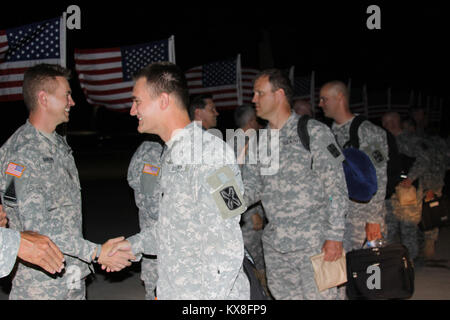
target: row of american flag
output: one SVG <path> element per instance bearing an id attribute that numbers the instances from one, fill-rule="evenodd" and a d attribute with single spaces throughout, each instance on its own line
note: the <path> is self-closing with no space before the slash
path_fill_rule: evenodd
<path id="1" fill-rule="evenodd" d="M 170 38 L 136 45 L 110 48 L 76 49 L 74 53 L 75 69 L 80 85 L 89 104 L 118 110 L 130 108 L 133 83 L 132 75 L 151 62 L 168 61 L 175 63 L 175 39 L 173 35 Z M 0 102 L 21 100 L 23 75 L 26 69 L 38 63 L 59 64 L 66 67 L 66 31 L 65 20 L 61 17 L 0 31 Z M 191 68 L 185 72 L 190 94 L 212 94 L 217 108 L 221 110 L 232 109 L 244 103 L 251 103 L 253 95 L 253 81 L 259 69 L 241 67 L 240 54 L 237 57 L 223 61 L 215 61 Z M 315 85 L 315 75 L 314 71 L 307 75 L 299 76 L 295 75 L 295 66 L 286 70 L 293 85 L 295 97 L 309 101 L 312 105 L 314 113 L 319 102 L 319 90 Z M 351 105 L 352 111 L 365 114 L 369 118 L 377 118 L 391 107 L 383 105 L 369 108 L 367 100 L 367 88 L 363 88 L 363 99 Z M 442 110 L 434 113 L 438 119 Z M 351 87 L 351 79 L 348 86 Z"/>
<path id="2" fill-rule="evenodd" d="M 81 87 L 88 103 L 115 109 L 122 109 L 131 107 L 131 97 L 133 84 L 132 75 L 151 62 L 168 61 L 175 63 L 175 41 L 173 36 L 167 39 L 130 46 L 109 48 L 75 49 L 74 55 L 75 69 Z M 65 22 L 62 17 L 0 31 L 0 101 L 22 100 L 22 87 L 23 75 L 26 69 L 38 63 L 48 63 L 66 65 L 66 49 Z M 243 103 L 251 103 L 253 92 L 253 79 L 260 70 L 249 68 L 242 68 L 239 54 L 236 58 L 208 63 L 194 67 L 186 71 L 186 76 L 190 94 L 200 94 L 207 93 L 212 94 L 217 107 L 221 109 L 231 109 Z M 306 79 L 306 83 L 302 83 L 298 88 L 308 90 L 310 80 Z"/>

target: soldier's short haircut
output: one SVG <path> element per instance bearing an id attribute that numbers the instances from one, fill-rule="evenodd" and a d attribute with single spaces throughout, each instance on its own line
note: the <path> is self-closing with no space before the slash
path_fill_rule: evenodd
<path id="1" fill-rule="evenodd" d="M 291 83 L 287 73 L 282 71 L 278 69 L 273 68 L 271 69 L 267 69 L 260 72 L 255 76 L 255 81 L 263 76 L 267 76 L 269 81 L 271 84 L 274 91 L 281 89 L 283 89 L 284 92 L 290 106 L 292 106 L 294 93 Z"/>
<path id="2" fill-rule="evenodd" d="M 331 88 L 336 91 L 334 92 L 342 93 L 345 98 L 349 101 L 349 92 L 347 86 L 344 82 L 338 80 L 334 80 L 329 82 L 328 82 L 322 86 L 322 88 L 327 87 L 327 88 Z"/>
<path id="3" fill-rule="evenodd" d="M 190 99 L 189 112 L 189 116 L 192 122 L 194 120 L 195 116 L 195 110 L 198 109 L 203 109 L 205 108 L 207 104 L 205 100 L 208 99 L 212 99 L 212 95 L 210 94 L 200 94 L 195 96 Z"/>
<path id="4" fill-rule="evenodd" d="M 175 64 L 168 62 L 160 62 L 149 64 L 134 75 L 134 79 L 145 78 L 151 94 L 158 96 L 163 93 L 174 94 L 182 105 L 187 111 L 189 103 L 189 96 L 186 78 L 181 69 Z"/>
<path id="5" fill-rule="evenodd" d="M 234 112 L 234 119 L 235 123 L 238 128 L 242 128 L 254 117 L 256 113 L 255 110 L 252 105 L 245 104 L 245 105 L 238 106 Z"/>
<path id="6" fill-rule="evenodd" d="M 69 80 L 71 75 L 70 70 L 65 68 L 58 65 L 46 64 L 38 64 L 26 70 L 24 74 L 23 87 L 23 95 L 25 104 L 27 108 L 30 112 L 36 109 L 38 99 L 37 95 L 39 91 L 43 90 L 50 93 L 53 93 L 57 85 L 56 81 L 56 77 L 63 77 Z"/>

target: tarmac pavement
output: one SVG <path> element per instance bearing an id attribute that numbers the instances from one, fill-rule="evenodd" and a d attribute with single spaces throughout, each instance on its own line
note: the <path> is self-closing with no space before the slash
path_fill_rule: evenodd
<path id="1" fill-rule="evenodd" d="M 134 146 L 126 148 L 113 150 L 96 150 L 95 157 L 93 154 L 94 150 L 79 152 L 75 149 L 74 155 L 79 171 L 82 189 L 84 235 L 86 239 L 98 243 L 102 243 L 111 238 L 123 235 L 127 237 L 139 231 L 138 214 L 132 190 L 127 186 L 126 175 L 128 164 L 135 149 Z M 415 269 L 415 291 L 412 300 L 450 300 L 450 227 L 445 227 L 440 230 L 439 239 L 436 245 L 436 254 L 433 260 L 427 261 L 422 265 L 417 265 Z M 144 300 L 145 292 L 144 287 L 140 279 L 140 263 L 135 263 L 133 266 L 117 273 L 107 273 L 96 266 L 96 273 L 88 278 L 87 285 L 87 300 Z M 10 281 L 8 277 L 0 280 L 0 300 L 7 300 L 10 288 Z"/>

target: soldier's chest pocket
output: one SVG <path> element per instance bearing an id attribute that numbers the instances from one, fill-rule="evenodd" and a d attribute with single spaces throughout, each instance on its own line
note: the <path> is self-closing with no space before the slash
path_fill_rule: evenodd
<path id="1" fill-rule="evenodd" d="M 296 166 L 303 167 L 301 168 L 307 167 L 311 167 L 312 161 L 312 156 L 311 152 L 305 149 L 302 144 L 298 136 L 293 136 L 295 137 L 290 137 L 286 138 L 281 142 L 280 153 L 280 162 L 282 163 L 289 164 L 289 167 Z"/>
<path id="2" fill-rule="evenodd" d="M 68 168 L 58 165 L 53 162 L 44 162 L 39 164 L 41 171 L 41 179 L 42 183 L 41 186 L 45 201 L 45 206 L 48 211 L 52 211 L 58 208 L 66 206 L 73 206 L 79 204 L 81 200 L 80 191 L 80 184 L 77 176 Z"/>
<path id="3" fill-rule="evenodd" d="M 140 180 L 140 184 L 142 192 L 147 195 L 153 195 L 154 192 L 158 190 L 159 182 L 159 176 L 154 175 L 152 174 L 142 173 Z"/>

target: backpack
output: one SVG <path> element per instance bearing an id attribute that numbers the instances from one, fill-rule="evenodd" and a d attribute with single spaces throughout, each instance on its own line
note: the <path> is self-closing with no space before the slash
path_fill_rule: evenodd
<path id="1" fill-rule="evenodd" d="M 350 139 L 344 146 L 343 152 L 345 159 L 343 162 L 343 166 L 347 187 L 349 198 L 354 201 L 364 203 L 369 202 L 378 189 L 376 172 L 375 168 L 370 159 L 363 151 L 359 150 L 359 140 L 357 134 L 358 127 L 364 119 L 357 119 L 357 116 L 353 121 L 350 130 Z M 304 115 L 298 120 L 297 130 L 300 140 L 304 148 L 310 153 L 310 137 L 307 128 L 307 123 L 311 117 Z"/>
<path id="2" fill-rule="evenodd" d="M 395 188 L 403 179 L 404 175 L 406 175 L 414 162 L 415 158 L 408 157 L 408 156 L 399 152 L 395 136 L 388 131 L 384 129 L 387 137 L 388 151 L 387 172 L 387 182 L 385 199 L 390 199 L 395 192 Z M 366 120 L 365 116 L 357 115 L 353 121 L 350 128 L 350 140 L 344 145 L 344 149 L 349 145 L 359 149 L 359 139 L 357 133 L 362 122 Z"/>

